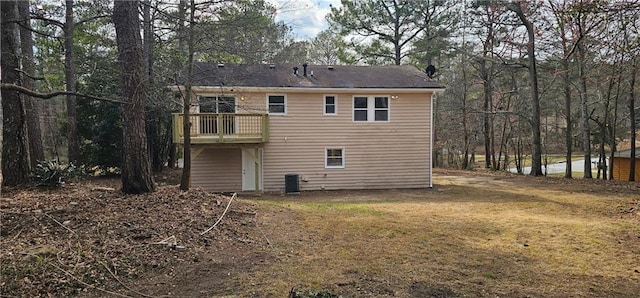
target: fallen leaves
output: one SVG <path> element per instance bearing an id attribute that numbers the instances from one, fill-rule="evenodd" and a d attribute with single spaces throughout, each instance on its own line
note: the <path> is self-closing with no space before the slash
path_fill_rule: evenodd
<path id="1" fill-rule="evenodd" d="M 199 235 L 220 218 L 230 198 L 222 195 L 211 194 L 199 189 L 182 192 L 175 186 L 160 186 L 155 193 L 139 195 L 126 195 L 109 186 L 80 183 L 59 189 L 45 190 L 39 189 L 8 192 L 0 203 L 2 215 L 0 258 L 3 278 L 0 287 L 0 292 L 22 297 L 57 296 L 72 296 L 91 289 L 113 296 L 141 295 L 122 281 L 130 281 L 151 270 L 161 270 L 178 263 L 195 261 L 202 250 L 211 249 L 211 243 L 238 242 L 246 243 L 250 237 L 245 230 L 252 228 L 243 224 L 247 217 L 252 218 L 256 215 L 251 204 L 235 201 L 229 214 L 204 237 Z"/>

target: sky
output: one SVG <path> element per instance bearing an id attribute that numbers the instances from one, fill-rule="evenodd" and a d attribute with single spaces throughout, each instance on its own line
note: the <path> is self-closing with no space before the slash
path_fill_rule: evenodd
<path id="1" fill-rule="evenodd" d="M 325 17 L 330 11 L 330 5 L 336 7 L 340 7 L 340 0 L 266 0 L 276 6 L 278 10 L 276 18 L 276 21 L 283 21 L 292 28 L 296 39 L 301 40 L 311 40 L 320 32 L 328 27 Z"/>

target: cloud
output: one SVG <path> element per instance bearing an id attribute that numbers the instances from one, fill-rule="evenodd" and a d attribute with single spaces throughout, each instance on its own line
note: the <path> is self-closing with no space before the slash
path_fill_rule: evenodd
<path id="1" fill-rule="evenodd" d="M 339 0 L 267 0 L 276 6 L 277 12 L 276 21 L 282 21 L 293 29 L 296 39 L 303 40 L 311 40 L 320 32 L 328 27 L 325 17 L 330 11 L 330 5 L 337 7 L 341 5 Z"/>

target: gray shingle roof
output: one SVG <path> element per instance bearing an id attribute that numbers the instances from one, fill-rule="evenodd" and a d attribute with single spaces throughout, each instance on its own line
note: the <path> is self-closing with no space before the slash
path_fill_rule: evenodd
<path id="1" fill-rule="evenodd" d="M 631 151 L 630 149 L 628 150 L 618 151 L 614 153 L 614 157 L 620 157 L 627 158 L 631 158 Z M 640 158 L 640 147 L 638 147 L 637 146 L 635 154 L 636 153 L 635 157 L 638 158 Z"/>
<path id="2" fill-rule="evenodd" d="M 193 86 L 227 86 L 250 87 L 279 87 L 302 88 L 371 88 L 440 89 L 445 87 L 431 79 L 423 72 L 412 66 L 366 66 L 338 65 L 334 66 L 318 65 L 308 65 L 307 70 L 307 76 L 303 76 L 304 70 L 302 65 L 273 65 L 265 64 L 253 65 L 231 64 L 194 63 Z M 294 74 L 293 66 L 299 67 L 297 74 Z"/>

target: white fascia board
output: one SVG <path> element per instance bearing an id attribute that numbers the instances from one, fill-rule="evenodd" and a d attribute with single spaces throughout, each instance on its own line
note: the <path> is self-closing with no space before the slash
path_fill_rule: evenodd
<path id="1" fill-rule="evenodd" d="M 404 94 L 413 93 L 440 93 L 444 92 L 445 88 L 312 88 L 290 87 L 257 87 L 217 86 L 192 86 L 192 92 L 222 92 L 226 93 L 235 92 L 250 92 L 281 93 L 295 92 L 296 93 L 339 93 L 343 92 L 368 93 L 400 93 Z M 168 86 L 173 91 L 184 91 L 184 86 Z"/>

